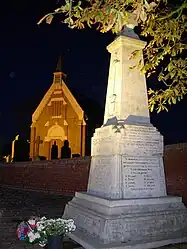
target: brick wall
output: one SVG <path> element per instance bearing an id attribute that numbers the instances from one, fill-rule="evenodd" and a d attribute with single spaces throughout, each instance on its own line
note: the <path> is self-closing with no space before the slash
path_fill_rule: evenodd
<path id="1" fill-rule="evenodd" d="M 90 163 L 90 157 L 79 159 L 58 160 L 54 161 L 42 161 L 28 162 L 18 163 L 7 165 L 9 164 L 0 165 L 0 185 L 2 185 L 24 189 L 36 190 L 38 191 L 53 192 L 69 196 L 74 195 L 75 191 L 86 191 L 89 173 Z M 187 144 L 173 144 L 165 147 L 165 151 L 164 156 L 166 179 L 167 189 L 169 195 L 175 195 L 182 196 L 186 205 L 187 203 Z"/>
<path id="2" fill-rule="evenodd" d="M 187 206 L 187 143 L 182 143 L 184 144 L 176 144 L 165 146 L 164 158 L 166 179 L 167 189 L 169 195 L 173 195 L 182 196 L 184 202 Z"/>
<path id="3" fill-rule="evenodd" d="M 47 161 L 42 161 L 24 162 L 9 164 L 0 165 L 0 185 L 21 189 L 33 190 L 38 191 L 45 192 L 58 193 L 63 195 L 70 196 L 74 195 L 75 191 L 86 191 L 87 187 L 90 163 L 90 157 L 79 159 L 70 159 Z"/>

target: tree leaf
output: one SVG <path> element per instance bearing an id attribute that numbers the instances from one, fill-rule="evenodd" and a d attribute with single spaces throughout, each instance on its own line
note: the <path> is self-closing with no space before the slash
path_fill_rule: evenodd
<path id="1" fill-rule="evenodd" d="M 147 19 L 147 15 L 145 11 L 144 12 L 144 8 L 143 7 L 140 13 L 140 18 L 144 23 Z"/>
<path id="2" fill-rule="evenodd" d="M 150 112 L 153 112 L 154 108 L 154 104 L 153 104 L 150 109 Z"/>
<path id="3" fill-rule="evenodd" d="M 176 98 L 174 97 L 170 98 L 172 99 L 173 104 L 176 104 Z"/>
<path id="4" fill-rule="evenodd" d="M 160 113 L 162 109 L 162 107 L 160 105 L 158 109 L 157 107 L 157 113 Z"/>
<path id="5" fill-rule="evenodd" d="M 46 18 L 46 22 L 47 24 L 51 24 L 52 21 L 54 17 L 52 14 L 48 15 Z"/>
<path id="6" fill-rule="evenodd" d="M 61 11 L 61 8 L 58 8 L 53 11 L 56 13 L 57 13 Z"/>
<path id="7" fill-rule="evenodd" d="M 155 2 L 151 2 L 149 5 L 148 2 L 145 0 L 145 4 L 144 5 L 148 12 L 152 11 L 157 5 Z"/>

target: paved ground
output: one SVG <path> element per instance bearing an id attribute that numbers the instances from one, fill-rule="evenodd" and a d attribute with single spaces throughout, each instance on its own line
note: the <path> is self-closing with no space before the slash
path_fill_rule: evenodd
<path id="1" fill-rule="evenodd" d="M 15 231 L 18 223 L 19 223 L 24 219 L 28 219 L 32 215 L 38 216 L 57 217 L 61 216 L 65 205 L 70 199 L 62 197 L 49 195 L 40 193 L 20 191 L 16 190 L 4 189 L 0 188 L 0 249 L 41 249 L 41 247 L 27 245 L 26 247 L 22 242 L 17 239 Z M 64 243 L 64 249 L 68 249 L 81 248 L 80 246 L 70 241 Z M 183 245 L 172 245 L 167 247 L 163 247 L 163 249 L 187 249 L 187 244 Z"/>

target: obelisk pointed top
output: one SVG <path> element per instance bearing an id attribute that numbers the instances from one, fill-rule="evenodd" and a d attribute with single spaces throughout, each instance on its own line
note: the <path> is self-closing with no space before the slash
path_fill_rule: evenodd
<path id="1" fill-rule="evenodd" d="M 135 33 L 134 29 L 134 25 L 128 24 L 129 25 L 125 25 L 122 30 L 118 33 L 117 37 L 122 36 L 130 37 L 136 39 L 140 40 L 139 36 Z"/>
<path id="2" fill-rule="evenodd" d="M 136 39 L 140 40 L 138 39 L 140 39 L 138 35 L 135 33 L 134 28 L 138 25 L 137 18 L 137 14 L 135 13 L 129 13 L 128 18 L 128 23 L 123 26 L 122 30 L 118 33 L 117 37 L 122 36 L 130 37 Z"/>

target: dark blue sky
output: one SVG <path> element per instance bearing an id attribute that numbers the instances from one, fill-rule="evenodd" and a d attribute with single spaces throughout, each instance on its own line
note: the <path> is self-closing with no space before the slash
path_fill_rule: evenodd
<path id="1" fill-rule="evenodd" d="M 11 0 L 4 4 L 4 10 L 0 17 L 1 21 L 0 31 L 1 35 L 0 42 L 0 122 L 0 144 L 11 141 L 18 129 L 19 123 L 28 123 L 28 121 L 14 119 L 16 105 L 19 109 L 23 104 L 26 109 L 28 101 L 35 101 L 36 96 L 43 96 L 52 82 L 53 73 L 56 67 L 58 57 L 61 53 L 63 57 L 63 64 L 64 71 L 68 76 L 67 84 L 71 88 L 86 96 L 95 100 L 104 106 L 109 63 L 109 55 L 105 47 L 111 42 L 114 36 L 111 34 L 102 34 L 93 30 L 89 29 L 78 31 L 69 29 L 58 20 L 54 21 L 52 25 L 42 25 L 39 27 L 35 24 L 44 14 L 56 7 L 56 1 L 50 1 L 44 0 L 36 1 L 15 1 Z M 165 136 L 167 143 L 179 142 L 187 140 L 187 99 L 171 108 L 170 112 L 152 116 L 153 122 Z"/>

